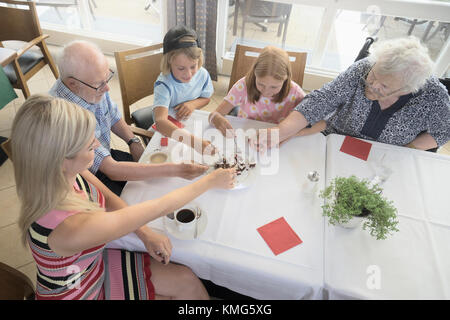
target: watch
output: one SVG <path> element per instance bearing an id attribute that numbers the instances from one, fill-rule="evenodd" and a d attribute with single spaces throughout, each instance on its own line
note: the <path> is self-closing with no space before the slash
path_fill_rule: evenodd
<path id="1" fill-rule="evenodd" d="M 127 142 L 128 146 L 129 146 L 133 143 L 140 143 L 140 139 L 137 137 L 135 136 L 132 138 Z"/>

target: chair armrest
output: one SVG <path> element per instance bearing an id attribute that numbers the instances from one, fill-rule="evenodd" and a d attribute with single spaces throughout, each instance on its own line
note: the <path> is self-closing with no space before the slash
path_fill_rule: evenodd
<path id="1" fill-rule="evenodd" d="M 14 50 L 6 48 L 0 47 L 0 63 L 3 68 L 17 58 L 17 52 Z"/>
<path id="2" fill-rule="evenodd" d="M 145 129 L 140 128 L 132 126 L 129 126 L 132 132 L 137 135 L 151 139 L 154 134 L 154 132 L 149 131 Z"/>
<path id="3" fill-rule="evenodd" d="M 36 45 L 44 40 L 50 36 L 45 34 L 37 37 L 26 43 L 26 45 L 18 50 L 17 53 L 17 57 L 19 57 L 21 56 L 32 47 Z"/>

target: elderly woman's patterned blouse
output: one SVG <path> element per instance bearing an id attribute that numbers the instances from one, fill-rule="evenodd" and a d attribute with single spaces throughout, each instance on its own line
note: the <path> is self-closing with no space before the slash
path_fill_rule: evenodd
<path id="1" fill-rule="evenodd" d="M 315 90 L 306 96 L 294 110 L 301 112 L 309 123 L 313 124 L 323 119 L 328 119 L 324 134 L 336 133 L 397 145 L 405 145 L 411 142 L 422 132 L 428 132 L 436 141 L 439 146 L 445 144 L 450 138 L 450 103 L 449 96 L 445 88 L 436 77 L 430 77 L 418 93 L 401 96 L 397 102 L 386 110 L 381 110 L 378 101 L 369 100 L 365 96 L 365 85 L 361 78 L 365 78 L 372 66 L 367 58 L 356 62 L 332 81 L 326 84 L 320 90 Z"/>

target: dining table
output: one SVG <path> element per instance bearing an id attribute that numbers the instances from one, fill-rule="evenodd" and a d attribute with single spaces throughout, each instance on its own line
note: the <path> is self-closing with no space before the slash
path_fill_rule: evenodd
<path id="1" fill-rule="evenodd" d="M 245 138 L 239 140 L 240 149 L 252 155 L 257 165 L 235 188 L 228 190 L 210 189 L 189 204 L 200 209 L 203 219 L 197 222 L 200 229 L 190 236 L 183 235 L 166 216 L 147 223 L 151 228 L 168 236 L 173 246 L 171 261 L 190 267 L 197 276 L 244 295 L 257 299 L 450 299 L 450 203 L 447 196 L 450 185 L 450 156 L 368 141 L 372 146 L 365 161 L 340 150 L 346 136 L 333 134 L 328 136 L 317 134 L 294 138 L 264 153 L 254 151 Z M 398 211 L 399 230 L 384 240 L 377 240 L 360 226 L 353 229 L 330 225 L 322 213 L 323 200 L 319 195 L 335 176 L 354 176 L 373 180 L 381 171 L 389 173 L 380 185 L 385 196 L 392 200 Z M 178 177 L 169 177 L 127 182 L 121 196 L 129 205 L 156 198 L 192 182 Z M 229 149 L 229 138 L 222 137 L 208 122 L 209 111 L 195 110 L 188 120 L 182 121 L 185 130 L 211 140 L 222 153 Z M 152 154 L 163 152 L 169 155 L 168 161 L 179 161 L 181 153 L 192 154 L 187 146 L 172 139 L 168 139 L 168 146 L 161 146 L 162 135 L 156 131 L 139 161 L 147 164 Z M 227 116 L 237 135 L 249 137 L 257 130 L 275 126 L 271 123 Z M 136 234 L 132 233 L 109 243 L 108 247 L 139 251 L 146 251 Z M 296 239 L 295 243 L 285 243 L 289 237 Z M 262 230 L 272 230 L 268 238 Z M 280 229 L 271 228 L 281 223 Z M 280 245 L 282 250 L 273 250 Z M 203 158 L 197 153 L 197 160 Z"/>

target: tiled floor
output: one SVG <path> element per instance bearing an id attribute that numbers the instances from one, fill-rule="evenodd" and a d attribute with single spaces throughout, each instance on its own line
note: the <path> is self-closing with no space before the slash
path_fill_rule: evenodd
<path id="1" fill-rule="evenodd" d="M 7 160 L 0 168 L 0 261 L 18 269 L 28 275 L 35 282 L 35 266 L 31 255 L 28 249 L 22 246 L 20 240 L 20 234 L 17 223 L 19 208 L 18 199 L 16 193 L 13 169 L 11 161 Z M 21 92 L 17 90 L 18 98 L 13 101 L 0 111 L 0 136 L 10 136 L 11 124 L 17 110 L 23 102 L 24 98 Z M 28 83 L 32 93 L 47 93 L 55 81 L 55 79 L 49 68 L 46 67 L 36 74 Z M 215 93 L 211 100 L 211 102 L 204 110 L 214 110 L 222 100 L 226 93 L 228 86 L 229 77 L 219 76 L 219 80 L 214 83 Z M 116 76 L 110 83 L 110 92 L 113 99 L 122 109 L 120 89 L 118 79 Z M 127 145 L 119 138 L 112 136 L 112 147 L 119 149 L 128 150 Z M 147 106 L 152 103 L 152 96 L 137 103 L 137 107 Z M 450 155 L 450 143 L 439 151 Z M 53 47 L 50 49 L 54 57 L 58 54 L 60 48 Z M 111 67 L 115 68 L 114 58 L 110 57 Z"/>

